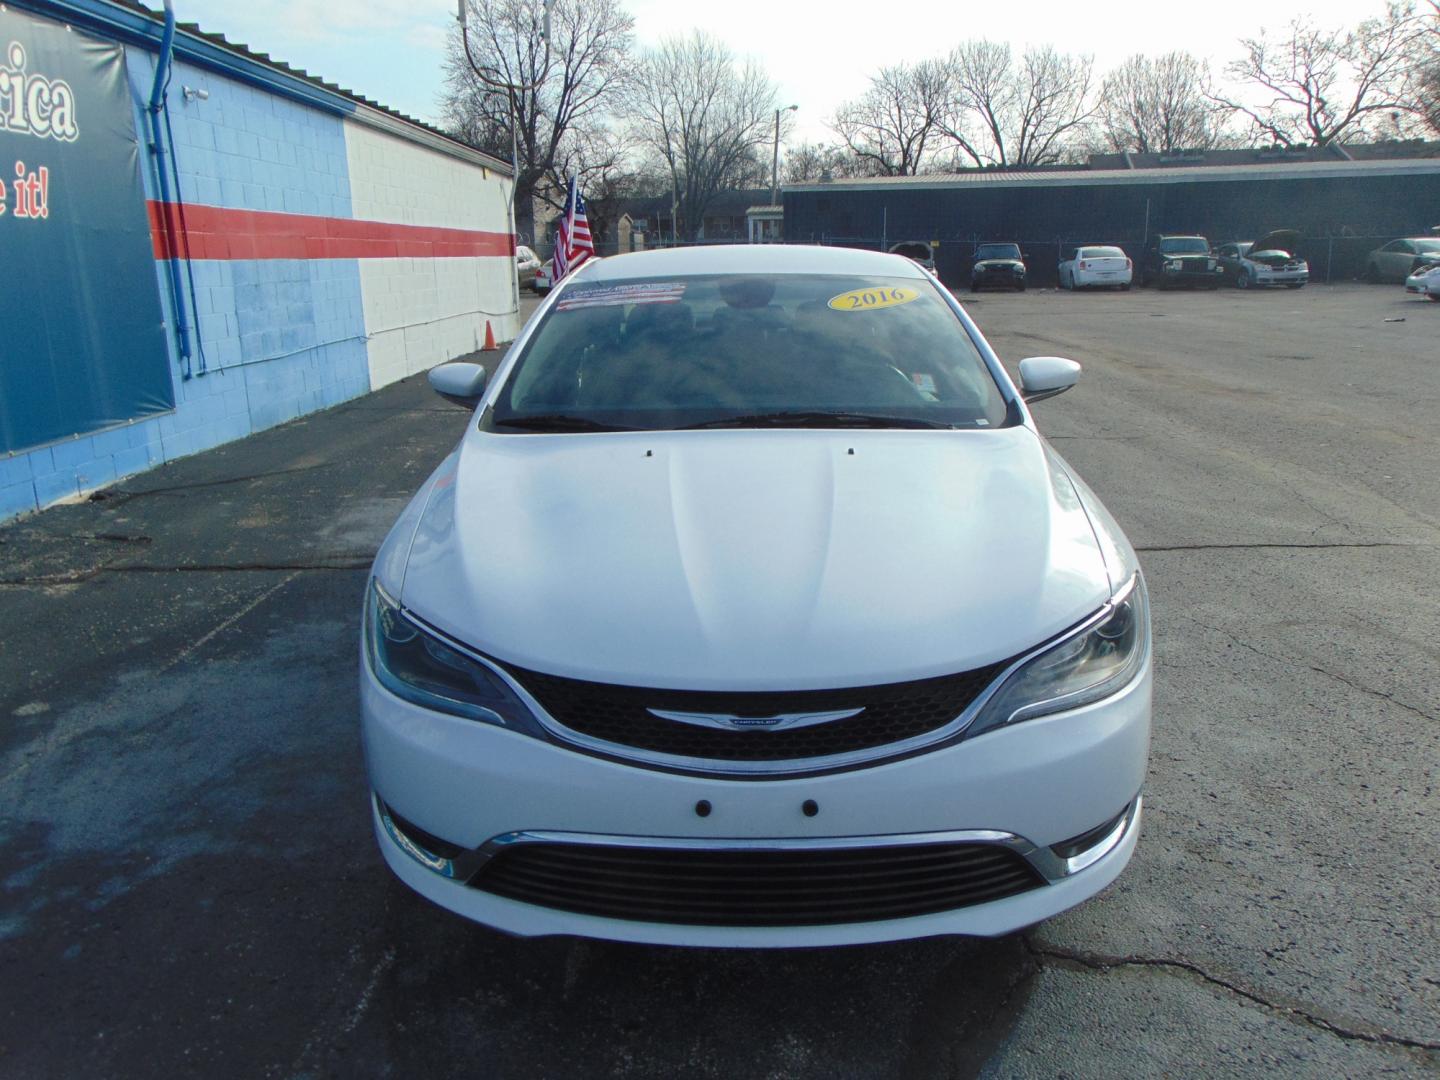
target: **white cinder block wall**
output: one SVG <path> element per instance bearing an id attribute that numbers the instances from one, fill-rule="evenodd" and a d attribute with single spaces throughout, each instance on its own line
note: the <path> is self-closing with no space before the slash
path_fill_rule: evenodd
<path id="1" fill-rule="evenodd" d="M 494 236 L 487 249 L 506 254 L 361 259 L 360 276 L 372 388 L 377 388 L 482 346 L 487 319 L 498 342 L 512 339 L 519 330 L 519 319 L 513 312 L 513 258 L 509 253 L 509 178 L 352 121 L 345 122 L 353 217 L 358 219 L 442 229 L 463 229 L 471 233 L 467 250 L 476 249 L 475 232 Z"/>

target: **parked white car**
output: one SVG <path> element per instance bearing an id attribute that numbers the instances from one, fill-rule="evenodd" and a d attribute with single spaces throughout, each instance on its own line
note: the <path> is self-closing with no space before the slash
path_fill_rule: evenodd
<path id="1" fill-rule="evenodd" d="M 538 295 L 543 296 L 548 294 L 553 287 L 552 274 L 552 263 L 548 260 L 544 260 L 537 268 L 531 284 L 532 290 Z"/>
<path id="2" fill-rule="evenodd" d="M 1120 248 L 1112 246 L 1085 246 L 1076 248 L 1069 258 L 1059 264 L 1058 271 L 1060 289 L 1078 289 L 1096 287 L 1109 287 L 1127 290 L 1131 287 L 1133 276 L 1133 263 Z"/>
<path id="3" fill-rule="evenodd" d="M 1431 301 L 1440 301 L 1440 263 L 1424 266 L 1411 274 L 1406 280 L 1405 285 L 1407 292 L 1428 296 Z"/>
<path id="4" fill-rule="evenodd" d="M 441 906 L 508 932 L 706 946 L 813 946 L 956 934 L 1003 935 L 1074 906 L 1110 884 L 1132 856 L 1139 830 L 1151 715 L 1151 644 L 1146 591 L 1134 551 L 1101 503 L 1037 431 L 1027 404 L 1070 389 L 1080 366 L 1056 356 L 1022 359 L 1018 388 L 957 300 L 903 256 L 830 248 L 759 245 L 678 249 L 590 260 L 554 289 L 488 380 L 482 366 L 455 362 L 430 371 L 438 392 L 476 408 L 460 442 L 410 502 L 379 551 L 367 591 L 360 672 L 361 720 L 375 831 L 386 862 L 405 883 Z"/>
<path id="5" fill-rule="evenodd" d="M 526 246 L 520 245 L 516 247 L 515 258 L 517 278 L 520 287 L 533 286 L 536 275 L 542 264 L 540 260 L 533 250 Z"/>

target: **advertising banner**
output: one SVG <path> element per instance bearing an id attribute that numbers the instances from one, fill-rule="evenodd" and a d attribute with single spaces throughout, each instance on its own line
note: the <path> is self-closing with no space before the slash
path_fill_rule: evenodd
<path id="1" fill-rule="evenodd" d="M 52 21 L 0 7 L 0 282 L 0 453 L 15 451 L 172 409 L 174 401 L 150 230 L 140 172 L 143 148 L 137 139 L 123 48 Z"/>

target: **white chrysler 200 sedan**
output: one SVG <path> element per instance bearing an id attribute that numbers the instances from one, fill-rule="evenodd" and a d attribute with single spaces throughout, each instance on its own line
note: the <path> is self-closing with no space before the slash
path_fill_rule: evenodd
<path id="1" fill-rule="evenodd" d="M 508 932 L 703 946 L 812 946 L 956 934 L 998 935 L 1038 922 L 1095 895 L 1120 874 L 1137 844 L 1151 717 L 1150 629 L 1145 587 L 1133 550 L 1099 501 L 1037 432 L 1026 404 L 1073 386 L 1080 367 L 1055 356 L 1022 360 L 1017 389 L 964 309 L 924 270 L 901 256 L 825 248 L 758 245 L 641 253 L 587 263 L 552 292 L 494 372 L 458 362 L 431 371 L 435 389 L 476 409 L 462 440 L 405 509 L 377 556 L 365 606 L 361 672 L 362 728 L 377 839 L 391 870 L 442 907 Z"/>

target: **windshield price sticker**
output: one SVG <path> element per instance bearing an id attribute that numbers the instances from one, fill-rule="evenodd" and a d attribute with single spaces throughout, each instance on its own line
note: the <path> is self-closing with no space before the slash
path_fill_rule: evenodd
<path id="1" fill-rule="evenodd" d="M 866 311 L 902 305 L 918 299 L 920 295 L 916 290 L 904 287 L 868 287 L 849 291 L 833 297 L 828 301 L 828 308 L 839 311 Z"/>
<path id="2" fill-rule="evenodd" d="M 659 282 L 622 285 L 589 289 L 567 293 L 555 305 L 557 311 L 600 307 L 675 303 L 682 299 L 687 287 L 684 282 Z"/>

